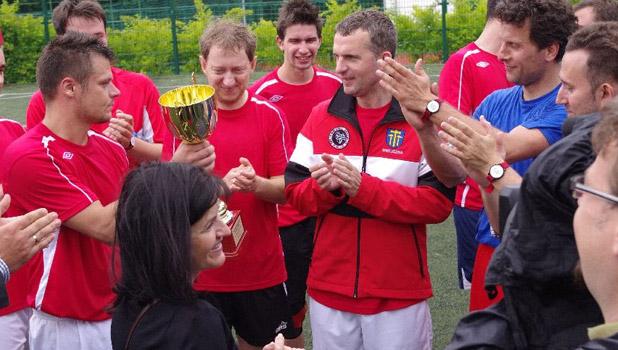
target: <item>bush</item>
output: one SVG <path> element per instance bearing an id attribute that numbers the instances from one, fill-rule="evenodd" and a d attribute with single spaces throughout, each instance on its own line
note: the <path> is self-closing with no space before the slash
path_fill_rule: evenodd
<path id="1" fill-rule="evenodd" d="M 124 69 L 156 75 L 169 74 L 172 72 L 171 66 L 172 48 L 171 24 L 169 19 L 153 19 L 143 18 L 138 15 L 133 16 L 121 16 L 124 29 L 113 29 L 108 31 L 108 37 L 109 45 L 117 55 L 118 60 L 117 64 Z"/>
<path id="2" fill-rule="evenodd" d="M 135 15 L 121 17 L 122 25 L 117 29 L 108 29 L 109 43 L 117 55 L 119 67 L 154 75 L 172 74 L 173 49 L 170 19 L 152 19 Z M 35 80 L 35 63 L 45 42 L 42 18 L 30 15 L 18 15 L 19 1 L 9 4 L 9 0 L 2 0 L 0 7 L 0 26 L 4 30 L 5 44 L 5 54 L 10 67 L 6 73 L 7 82 L 31 82 Z M 413 57 L 421 56 L 430 61 L 442 59 L 441 12 L 438 6 L 438 0 L 434 0 L 434 6 L 422 7 L 415 6 L 411 15 L 388 13 L 398 30 L 398 56 L 405 62 L 411 62 Z M 449 52 L 453 52 L 476 38 L 484 27 L 486 0 L 452 0 L 453 9 L 447 16 Z M 187 21 L 176 20 L 180 72 L 199 72 L 199 39 L 204 29 L 214 18 L 212 10 L 201 0 L 194 0 L 196 14 Z M 318 63 L 328 67 L 333 67 L 332 50 L 334 33 L 337 23 L 350 14 L 361 9 L 360 0 L 327 0 L 322 15 L 325 19 L 322 35 L 322 45 L 318 55 Z M 269 20 L 262 19 L 250 25 L 257 38 L 257 57 L 261 69 L 270 69 L 281 63 L 282 55 L 276 44 L 276 33 L 275 24 Z M 222 17 L 239 22 L 254 12 L 231 7 Z"/>
<path id="3" fill-rule="evenodd" d="M 46 43 L 44 33 L 43 18 L 30 15 L 18 15 L 19 1 L 9 4 L 7 0 L 3 0 L 0 6 L 0 28 L 2 28 L 4 39 L 4 52 L 8 67 L 5 73 L 5 78 L 7 83 L 31 82 L 35 81 L 36 69 L 36 63 L 41 52 Z M 52 28 L 49 32 L 53 32 Z"/>
<path id="4" fill-rule="evenodd" d="M 264 70 L 270 70 L 282 63 L 282 54 L 276 42 L 276 38 L 277 34 L 275 24 L 271 21 L 262 19 L 256 24 L 252 25 L 252 29 L 257 38 L 257 57 L 259 65 L 259 69 Z"/>
<path id="5" fill-rule="evenodd" d="M 335 0 L 327 0 L 326 4 L 326 10 L 321 14 L 325 19 L 325 21 L 322 32 L 322 42 L 320 50 L 318 54 L 318 61 L 321 65 L 328 66 L 333 66 L 332 50 L 334 34 L 336 25 L 347 16 L 361 9 L 361 7 L 357 0 L 346 0 L 340 4 Z"/>
<path id="6" fill-rule="evenodd" d="M 201 0 L 195 0 L 194 3 L 196 9 L 196 13 L 191 20 L 185 23 L 180 21 L 177 22 L 177 32 L 180 67 L 180 72 L 200 72 L 201 70 L 198 57 L 200 54 L 199 40 L 204 30 L 214 18 L 212 10 L 205 5 Z"/>

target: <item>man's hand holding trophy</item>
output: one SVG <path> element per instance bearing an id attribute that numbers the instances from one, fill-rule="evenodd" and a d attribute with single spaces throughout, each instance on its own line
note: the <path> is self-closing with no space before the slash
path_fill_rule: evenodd
<path id="1" fill-rule="evenodd" d="M 209 143 L 207 139 L 213 132 L 217 123 L 217 111 L 214 97 L 215 89 L 210 85 L 194 84 L 177 88 L 167 92 L 160 97 L 159 103 L 162 107 L 163 115 L 170 130 L 176 137 L 182 140 L 182 144 L 178 147 L 171 161 L 187 162 L 197 166 L 208 172 L 212 172 L 214 168 L 215 156 L 214 146 Z M 224 237 L 222 244 L 226 256 L 231 257 L 237 255 L 245 233 L 239 211 L 228 211 L 226 203 L 220 200 L 219 216 L 230 228 L 232 235 Z M 247 159 L 241 158 L 240 166 L 229 171 L 236 171 L 238 176 L 229 179 L 230 172 L 223 178 L 232 192 L 249 189 L 252 173 L 255 183 L 255 173 Z M 246 160 L 246 164 L 241 161 Z"/>

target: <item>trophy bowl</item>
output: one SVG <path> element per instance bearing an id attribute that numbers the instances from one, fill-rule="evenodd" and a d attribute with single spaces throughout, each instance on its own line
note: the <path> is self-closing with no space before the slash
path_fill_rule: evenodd
<path id="1" fill-rule="evenodd" d="M 189 144 L 196 144 L 201 142 L 209 136 L 214 130 L 217 120 L 217 113 L 214 98 L 215 89 L 212 86 L 199 84 L 194 84 L 177 88 L 169 91 L 160 96 L 159 103 L 162 107 L 163 115 L 170 130 L 176 137 Z"/>

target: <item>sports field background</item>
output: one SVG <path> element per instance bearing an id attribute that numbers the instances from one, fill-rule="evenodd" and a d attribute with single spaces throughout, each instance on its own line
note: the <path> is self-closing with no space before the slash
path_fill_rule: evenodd
<path id="1" fill-rule="evenodd" d="M 443 349 L 451 338 L 454 327 L 461 316 L 467 312 L 468 292 L 459 290 L 457 286 L 456 267 L 456 240 L 452 217 L 446 221 L 438 225 L 430 225 L 428 237 L 428 261 L 433 284 L 434 296 L 430 301 L 433 322 L 434 336 L 434 349 Z M 23 84 L 15 85 L 7 84 L 0 95 L 0 116 L 11 118 L 25 123 L 25 112 L 30 97 L 36 88 L 36 84 Z M 189 84 L 191 80 L 189 75 L 153 77 L 153 79 L 162 93 L 174 87 Z M 432 77 L 432 81 L 436 81 L 442 65 L 429 65 L 425 68 Z M 307 349 L 311 349 L 310 330 L 306 322 Z M 257 79 L 265 73 L 261 72 L 254 75 L 251 79 Z M 199 74 L 198 82 L 204 78 Z"/>

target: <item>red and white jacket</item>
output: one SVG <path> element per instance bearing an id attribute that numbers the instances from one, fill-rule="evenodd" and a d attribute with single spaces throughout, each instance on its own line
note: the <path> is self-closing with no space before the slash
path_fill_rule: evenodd
<path id="1" fill-rule="evenodd" d="M 315 107 L 297 139 L 297 145 L 285 172 L 286 196 L 289 203 L 305 215 L 318 217 L 314 241 L 314 251 L 307 284 L 310 290 L 321 291 L 351 298 L 371 298 L 421 300 L 431 297 L 432 293 L 427 264 L 426 243 L 426 224 L 442 222 L 449 216 L 455 189 L 448 189 L 438 181 L 424 159 L 416 132 L 404 119 L 398 102 L 393 99 L 389 110 L 370 135 L 362 135 L 356 114 L 356 99 L 339 90 L 332 100 L 323 102 Z M 342 153 L 361 171 L 362 179 L 357 195 L 350 198 L 340 191 L 331 192 L 322 190 L 311 176 L 308 167 L 319 162 L 323 153 L 335 155 Z M 363 138 L 369 138 L 367 150 L 363 145 Z"/>

